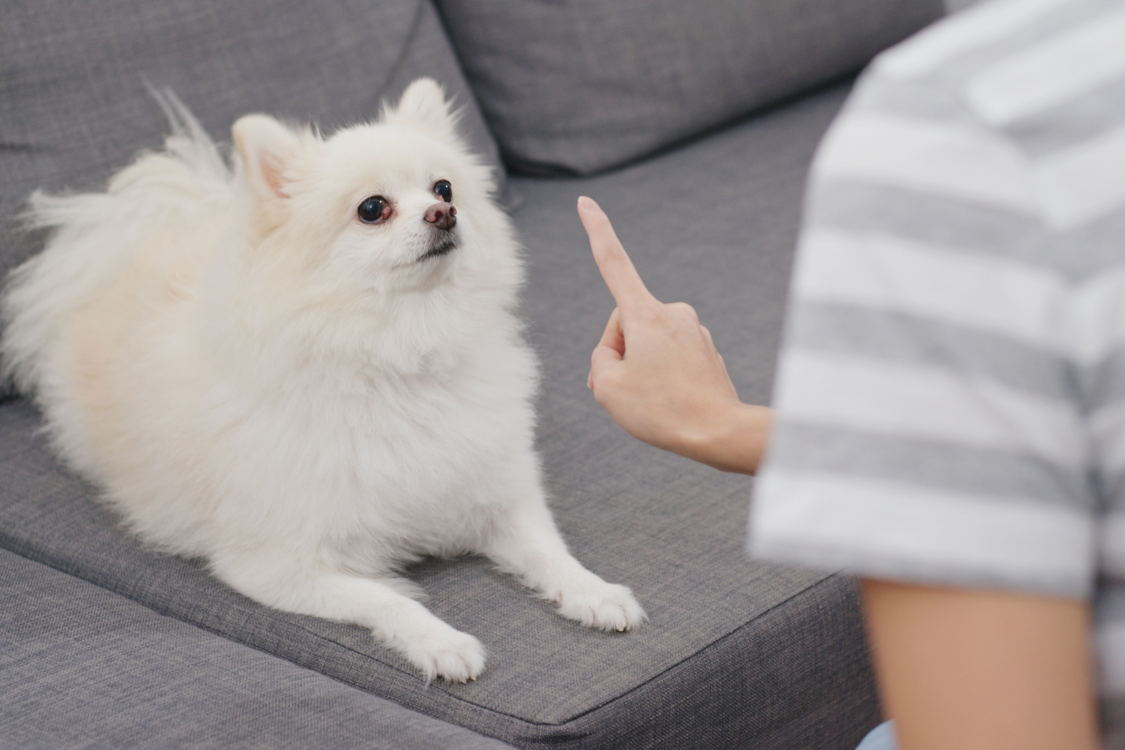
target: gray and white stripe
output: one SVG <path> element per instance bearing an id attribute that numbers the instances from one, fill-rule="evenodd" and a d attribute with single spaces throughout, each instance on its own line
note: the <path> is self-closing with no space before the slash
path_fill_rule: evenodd
<path id="1" fill-rule="evenodd" d="M 1006 588 L 1069 597 L 1100 595 L 1125 584 L 1125 3 L 1121 0 L 999 0 L 956 15 L 880 56 L 865 74 L 814 160 L 774 400 L 779 421 L 753 503 L 750 548 L 754 555 L 921 582 Z M 1107 689 L 1125 692 L 1125 613 L 1101 618 L 1103 653 Z"/>

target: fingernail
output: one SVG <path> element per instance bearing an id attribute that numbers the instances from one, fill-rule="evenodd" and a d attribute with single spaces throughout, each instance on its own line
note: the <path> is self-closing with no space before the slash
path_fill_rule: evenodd
<path id="1" fill-rule="evenodd" d="M 600 208 L 596 202 L 592 199 L 586 196 L 582 196 L 578 198 L 578 206 L 581 208 L 591 209 L 596 209 Z"/>

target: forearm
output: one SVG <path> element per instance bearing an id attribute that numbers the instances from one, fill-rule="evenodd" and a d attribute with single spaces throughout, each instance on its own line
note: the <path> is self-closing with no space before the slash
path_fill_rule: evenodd
<path id="1" fill-rule="evenodd" d="M 998 592 L 916 586 L 864 579 L 863 586 L 865 614 L 885 710 L 895 721 L 901 750 L 1017 750 L 1094 750 L 1098 747 L 1090 641 L 1089 606 L 1076 601 Z"/>

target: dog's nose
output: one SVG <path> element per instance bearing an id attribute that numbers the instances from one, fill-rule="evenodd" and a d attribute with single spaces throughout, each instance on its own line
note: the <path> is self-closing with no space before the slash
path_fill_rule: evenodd
<path id="1" fill-rule="evenodd" d="M 449 204 L 442 202 L 430 206 L 427 210 L 424 217 L 425 221 L 434 225 L 438 228 L 444 230 L 452 229 L 456 224 L 456 217 L 457 211 L 455 207 Z"/>

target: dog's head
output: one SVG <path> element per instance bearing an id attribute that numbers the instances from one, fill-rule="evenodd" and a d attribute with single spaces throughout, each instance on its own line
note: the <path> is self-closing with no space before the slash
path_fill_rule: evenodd
<path id="1" fill-rule="evenodd" d="M 452 276 L 460 266 L 487 263 L 486 255 L 511 248 L 506 222 L 491 201 L 493 186 L 490 172 L 474 158 L 456 132 L 456 118 L 437 83 L 427 78 L 412 82 L 395 107 L 384 106 L 381 117 L 374 123 L 346 128 L 325 139 L 309 130 L 294 130 L 265 115 L 249 115 L 234 123 L 233 134 L 241 165 L 240 178 L 249 196 L 257 230 L 264 236 L 275 236 L 282 251 L 302 253 L 306 262 L 327 267 L 363 285 L 390 290 L 431 287 Z"/>

